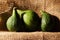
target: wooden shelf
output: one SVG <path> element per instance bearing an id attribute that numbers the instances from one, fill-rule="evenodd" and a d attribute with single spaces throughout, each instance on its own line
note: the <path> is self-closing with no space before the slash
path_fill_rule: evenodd
<path id="1" fill-rule="evenodd" d="M 0 32 L 0 40 L 60 40 L 60 32 Z"/>

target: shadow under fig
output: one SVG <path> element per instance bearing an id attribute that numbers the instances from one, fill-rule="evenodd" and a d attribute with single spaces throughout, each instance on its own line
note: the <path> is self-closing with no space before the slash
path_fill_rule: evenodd
<path id="1" fill-rule="evenodd" d="M 56 16 L 52 15 L 51 16 L 51 21 L 50 19 L 52 27 L 51 33 L 52 32 L 60 32 L 60 21 Z"/>

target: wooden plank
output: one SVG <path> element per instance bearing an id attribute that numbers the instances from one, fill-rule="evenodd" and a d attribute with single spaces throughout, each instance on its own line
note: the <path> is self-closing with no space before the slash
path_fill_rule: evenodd
<path id="1" fill-rule="evenodd" d="M 60 40 L 60 32 L 44 32 L 43 35 L 43 40 Z"/>
<path id="2" fill-rule="evenodd" d="M 43 35 L 42 32 L 0 32 L 0 40 L 43 40 L 43 36 L 42 38 Z"/>
<path id="3" fill-rule="evenodd" d="M 60 40 L 60 32 L 0 32 L 0 40 Z"/>

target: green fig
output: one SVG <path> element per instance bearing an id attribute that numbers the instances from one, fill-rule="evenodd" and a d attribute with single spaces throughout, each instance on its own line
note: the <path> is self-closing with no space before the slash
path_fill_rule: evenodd
<path id="1" fill-rule="evenodd" d="M 50 32 L 54 31 L 55 27 L 55 26 L 57 23 L 56 22 L 57 20 L 56 19 L 58 18 L 54 17 L 48 13 L 44 11 L 40 10 L 42 11 L 40 11 L 42 15 L 41 27 L 42 31 L 45 31 Z M 55 18 L 55 19 L 54 20 L 54 18 Z M 54 21 L 55 21 L 55 22 L 54 23 Z M 56 28 L 57 28 L 57 27 L 56 26 Z"/>
<path id="2" fill-rule="evenodd" d="M 21 22 L 21 21 L 18 14 L 17 13 L 15 6 L 13 9 L 12 16 L 9 17 L 6 24 L 7 25 L 7 29 L 10 31 L 22 31 L 22 27 L 23 29 Z"/>
<path id="3" fill-rule="evenodd" d="M 23 16 L 23 20 L 26 26 L 27 31 L 35 31 L 38 27 L 40 24 L 39 16 L 33 11 L 31 10 L 27 10 L 23 11 L 25 12 Z"/>
<path id="4" fill-rule="evenodd" d="M 42 31 L 47 31 L 51 30 L 50 27 L 51 26 L 48 26 L 50 22 L 50 15 L 46 12 L 41 10 L 40 13 L 41 11 L 42 16 L 41 27 Z M 48 27 L 50 28 L 47 28 Z"/>
<path id="5" fill-rule="evenodd" d="M 17 9 L 17 12 L 21 21 L 21 24 L 25 32 L 26 31 L 25 28 L 26 30 L 25 24 L 23 20 L 23 16 L 25 12 L 22 10 Z"/>
<path id="6" fill-rule="evenodd" d="M 24 13 L 24 11 L 22 10 L 17 9 L 17 13 L 19 14 L 20 18 L 21 19 Z"/>

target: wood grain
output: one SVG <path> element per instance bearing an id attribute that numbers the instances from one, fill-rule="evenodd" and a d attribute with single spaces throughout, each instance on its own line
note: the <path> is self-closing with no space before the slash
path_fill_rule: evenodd
<path id="1" fill-rule="evenodd" d="M 60 32 L 0 32 L 0 40 L 60 40 Z"/>
<path id="2" fill-rule="evenodd" d="M 43 40 L 43 36 L 42 32 L 0 32 L 0 40 Z"/>
<path id="3" fill-rule="evenodd" d="M 43 39 L 46 40 L 60 40 L 60 32 L 44 32 L 43 35 Z"/>

